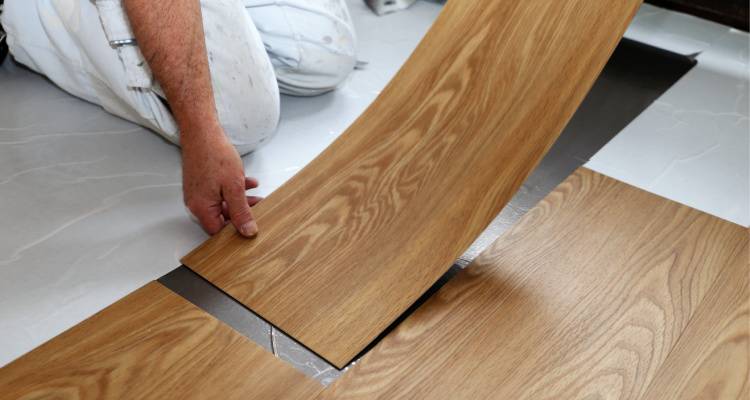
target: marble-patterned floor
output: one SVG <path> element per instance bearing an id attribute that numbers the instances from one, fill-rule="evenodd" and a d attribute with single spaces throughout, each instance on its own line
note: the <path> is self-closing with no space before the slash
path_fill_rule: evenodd
<path id="1" fill-rule="evenodd" d="M 644 5 L 627 33 L 628 37 L 685 55 L 696 54 L 697 65 L 651 106 L 603 148 L 586 164 L 588 168 L 697 209 L 744 226 L 750 225 L 750 154 L 749 83 L 750 65 L 748 55 L 749 45 L 747 33 L 696 18 Z"/>
<path id="2" fill-rule="evenodd" d="M 0 227 L 0 356 L 0 367 L 180 264 L 178 259 L 206 238 L 200 228 L 188 219 L 181 202 L 179 151 L 150 132 L 106 113 L 101 109 L 64 93 L 39 76 L 6 61 L 0 69 Z M 644 5 L 626 36 L 683 54 L 697 54 L 698 65 L 589 161 L 587 167 L 747 227 L 749 222 L 748 68 L 748 35 L 710 22 Z M 333 141 L 368 105 L 405 60 L 438 13 L 441 5 L 421 1 L 407 11 L 376 18 L 359 0 L 349 0 L 360 41 L 360 58 L 369 63 L 364 70 L 357 71 L 341 90 L 310 99 L 282 98 L 282 121 L 276 138 L 244 160 L 247 173 L 262 181 L 257 193 L 265 196 L 283 183 Z M 323 381 L 334 378 L 336 374 L 305 359 L 293 344 L 268 329 L 268 342 L 260 343 Z"/>

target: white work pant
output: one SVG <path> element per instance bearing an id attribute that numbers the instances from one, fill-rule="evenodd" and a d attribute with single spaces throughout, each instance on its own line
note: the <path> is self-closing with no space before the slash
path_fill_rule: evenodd
<path id="1" fill-rule="evenodd" d="M 242 155 L 251 151 L 275 132 L 279 116 L 279 92 L 306 96 L 319 94 L 333 89 L 349 75 L 356 63 L 356 38 L 347 7 L 343 0 L 200 0 L 209 65 L 218 115 L 225 132 Z M 101 106 L 109 112 L 153 130 L 179 146 L 178 130 L 161 90 L 133 39 L 133 35 L 119 0 L 6 0 L 2 19 L 11 53 L 17 61 L 46 76 L 58 86 L 74 95 Z"/>

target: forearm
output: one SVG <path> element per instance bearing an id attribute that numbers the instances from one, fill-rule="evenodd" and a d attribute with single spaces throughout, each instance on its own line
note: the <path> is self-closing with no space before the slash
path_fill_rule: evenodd
<path id="1" fill-rule="evenodd" d="M 209 234 L 215 234 L 230 220 L 239 233 L 249 237 L 257 234 L 258 228 L 250 208 L 260 199 L 253 197 L 246 197 L 245 190 L 257 187 L 257 181 L 245 178 L 243 163 L 234 147 L 226 137 L 218 119 L 210 76 L 199 0 L 124 0 L 125 9 L 140 49 L 155 77 L 163 88 L 180 131 L 180 142 L 182 148 L 183 192 L 185 204 Z"/>
<path id="2" fill-rule="evenodd" d="M 123 4 L 139 46 L 152 72 L 164 91 L 175 119 L 180 130 L 181 143 L 184 150 L 196 147 L 203 147 L 223 134 L 220 128 L 216 111 L 206 51 L 200 5 L 199 0 L 124 0 Z"/>

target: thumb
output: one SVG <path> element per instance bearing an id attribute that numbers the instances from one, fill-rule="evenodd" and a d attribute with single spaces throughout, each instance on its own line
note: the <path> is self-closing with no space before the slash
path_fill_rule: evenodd
<path id="1" fill-rule="evenodd" d="M 237 188 L 231 189 L 226 192 L 224 198 L 226 202 L 230 219 L 238 232 L 244 236 L 248 237 L 252 237 L 256 235 L 258 231 L 258 227 L 254 219 L 244 191 L 239 185 Z"/>

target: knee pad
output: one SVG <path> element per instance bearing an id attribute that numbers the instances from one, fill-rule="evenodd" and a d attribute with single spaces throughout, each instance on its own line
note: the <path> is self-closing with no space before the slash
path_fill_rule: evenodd
<path id="1" fill-rule="evenodd" d="M 357 41 L 353 25 L 344 0 L 245 0 L 246 8 L 261 34 L 265 46 L 275 70 L 281 93 L 306 96 L 315 95 L 332 90 L 347 78 L 356 65 Z"/>

